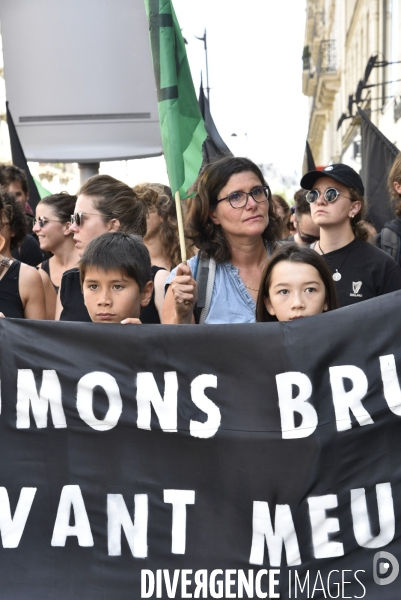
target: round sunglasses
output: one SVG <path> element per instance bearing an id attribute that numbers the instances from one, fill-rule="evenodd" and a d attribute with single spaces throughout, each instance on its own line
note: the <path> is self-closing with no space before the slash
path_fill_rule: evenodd
<path id="1" fill-rule="evenodd" d="M 323 193 L 323 197 L 327 202 L 331 203 L 336 201 L 342 192 L 333 187 L 330 187 Z M 307 193 L 306 198 L 309 204 L 316 202 L 322 193 L 315 189 L 313 189 Z M 353 200 L 347 196 L 349 200 Z"/>
<path id="2" fill-rule="evenodd" d="M 49 219 L 42 216 L 40 216 L 34 221 L 34 225 L 38 224 L 40 228 L 42 228 L 49 222 L 55 222 L 62 223 L 62 221 Z"/>

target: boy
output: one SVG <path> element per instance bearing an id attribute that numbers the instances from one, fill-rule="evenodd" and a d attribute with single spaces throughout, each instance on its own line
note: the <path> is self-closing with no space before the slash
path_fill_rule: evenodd
<path id="1" fill-rule="evenodd" d="M 89 243 L 79 263 L 81 284 L 86 307 L 93 322 L 112 323 L 142 323 L 139 319 L 141 308 L 148 305 L 151 299 L 153 291 L 153 286 L 149 253 L 139 236 L 117 232 L 103 234 Z"/>

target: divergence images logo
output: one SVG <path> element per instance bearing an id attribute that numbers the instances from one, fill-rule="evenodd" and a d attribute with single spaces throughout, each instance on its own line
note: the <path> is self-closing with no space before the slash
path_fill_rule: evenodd
<path id="1" fill-rule="evenodd" d="M 373 560 L 373 578 L 375 583 L 379 585 L 387 585 L 393 583 L 399 574 L 399 563 L 395 556 L 388 552 L 384 551 L 380 551 L 375 554 Z"/>

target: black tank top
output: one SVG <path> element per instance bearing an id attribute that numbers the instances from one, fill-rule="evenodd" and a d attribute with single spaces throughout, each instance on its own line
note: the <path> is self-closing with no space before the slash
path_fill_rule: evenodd
<path id="1" fill-rule="evenodd" d="M 19 292 L 19 276 L 21 263 L 14 259 L 12 263 L 8 268 L 5 274 L 0 281 L 0 310 L 7 318 L 24 318 L 24 309 Z"/>
<path id="2" fill-rule="evenodd" d="M 56 286 L 51 279 L 50 272 L 49 263 L 49 259 L 42 261 L 41 267 L 47 274 L 56 292 L 57 294 L 60 286 Z"/>
<path id="3" fill-rule="evenodd" d="M 61 283 L 60 298 L 63 309 L 60 315 L 60 321 L 68 321 L 91 322 L 90 316 L 84 303 L 83 295 L 80 283 L 80 273 L 78 268 L 74 268 L 64 272 Z M 151 324 L 160 324 L 159 316 L 154 301 L 155 293 L 154 290 L 149 305 L 141 310 L 140 319 L 142 323 Z M 151 266 L 153 280 L 157 271 L 162 269 L 159 267 Z"/>

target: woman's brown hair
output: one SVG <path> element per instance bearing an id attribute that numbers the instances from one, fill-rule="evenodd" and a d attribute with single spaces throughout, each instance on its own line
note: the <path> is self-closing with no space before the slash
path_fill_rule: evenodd
<path id="1" fill-rule="evenodd" d="M 214 224 L 209 216 L 210 210 L 216 207 L 219 193 L 225 186 L 232 175 L 243 172 L 252 172 L 257 176 L 263 186 L 268 186 L 259 167 L 247 158 L 231 157 L 223 157 L 211 163 L 207 164 L 199 176 L 193 187 L 195 191 L 195 197 L 187 199 L 187 212 L 185 220 L 185 226 L 186 236 L 193 241 L 194 245 L 205 253 L 206 257 L 213 257 L 217 263 L 229 261 L 231 257 L 231 250 L 225 234 L 220 225 Z M 279 237 L 280 221 L 275 212 L 269 189 L 268 206 L 269 222 L 261 237 L 268 243 L 272 250 L 275 246 Z"/>
<path id="2" fill-rule="evenodd" d="M 120 232 L 137 234 L 143 237 L 146 233 L 146 222 L 147 208 L 145 204 L 128 185 L 108 175 L 97 175 L 88 179 L 79 190 L 78 195 L 84 195 L 92 197 L 94 206 L 101 214 L 104 222 L 107 222 L 114 218 L 119 220 L 120 224 Z"/>
<path id="3" fill-rule="evenodd" d="M 181 255 L 175 202 L 172 197 L 171 190 L 167 185 L 145 183 L 137 185 L 133 188 L 137 196 L 145 202 L 150 212 L 155 211 L 161 219 L 160 227 L 158 233 L 165 258 L 170 265 L 172 269 L 181 262 Z M 194 256 L 194 248 L 191 242 L 186 239 L 187 258 Z"/>
<path id="4" fill-rule="evenodd" d="M 401 151 L 396 157 L 389 173 L 387 183 L 388 191 L 394 207 L 395 216 L 401 217 L 401 195 L 395 190 L 394 185 L 395 182 L 401 185 Z"/>

